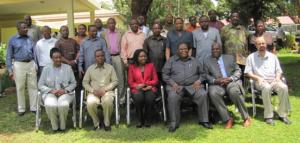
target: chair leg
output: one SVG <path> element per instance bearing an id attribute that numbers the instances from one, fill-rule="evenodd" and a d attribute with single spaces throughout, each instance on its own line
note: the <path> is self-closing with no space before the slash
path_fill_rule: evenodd
<path id="1" fill-rule="evenodd" d="M 162 101 L 163 113 L 163 117 L 165 124 L 167 121 L 166 109 L 165 98 L 164 89 L 162 85 L 161 87 L 161 91 Z"/>
<path id="2" fill-rule="evenodd" d="M 79 128 L 82 128 L 82 117 L 83 103 L 83 98 L 84 92 L 82 89 L 80 99 L 80 107 L 79 120 Z"/>
<path id="3" fill-rule="evenodd" d="M 40 120 L 40 115 L 39 115 L 41 111 L 40 106 L 40 99 L 41 101 L 40 97 L 41 99 L 40 94 L 42 93 L 38 92 L 36 103 L 37 107 L 36 111 L 35 128 L 36 132 L 38 132 L 40 124 L 41 118 Z"/>
<path id="4" fill-rule="evenodd" d="M 254 84 L 252 78 L 250 81 L 251 87 L 252 101 L 253 115 L 254 118 L 256 114 L 256 108 L 255 97 L 256 97 L 255 93 L 254 89 L 255 91 L 254 86 Z"/>
<path id="5" fill-rule="evenodd" d="M 127 94 L 126 98 L 127 102 L 126 100 L 127 104 L 126 109 L 126 114 L 127 124 L 129 127 L 130 123 L 130 90 L 128 87 L 127 92 L 126 96 Z"/>
<path id="6" fill-rule="evenodd" d="M 119 125 L 119 118 L 120 120 L 119 113 L 119 104 L 118 91 L 119 90 L 115 89 L 115 124 L 117 128 Z"/>
<path id="7" fill-rule="evenodd" d="M 77 125 L 76 116 L 76 98 L 74 94 L 75 99 L 74 97 L 73 102 L 72 108 L 73 114 L 72 118 L 73 122 L 73 126 L 76 130 Z"/>

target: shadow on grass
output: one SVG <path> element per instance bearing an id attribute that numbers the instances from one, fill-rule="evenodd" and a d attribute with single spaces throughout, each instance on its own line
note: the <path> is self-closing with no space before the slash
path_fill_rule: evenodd
<path id="1" fill-rule="evenodd" d="M 169 133 L 168 130 L 168 126 L 167 126 L 162 122 L 156 122 L 150 127 L 152 128 L 136 128 L 135 125 L 137 124 L 136 117 L 135 115 L 131 114 L 133 119 L 130 126 L 126 126 L 125 120 L 124 122 L 123 120 L 119 128 L 115 128 L 114 126 L 112 132 L 107 132 L 103 131 L 103 129 L 100 131 L 95 131 L 87 132 L 84 136 L 88 138 L 100 139 L 98 140 L 101 141 L 105 141 L 109 140 L 123 142 L 131 142 L 154 141 L 166 141 L 170 139 L 179 141 L 191 141 L 200 136 L 201 138 L 205 138 L 207 136 L 207 132 L 208 130 L 197 124 L 197 122 L 196 118 L 197 114 L 194 112 L 183 112 L 181 118 L 181 123 L 179 129 L 177 129 L 175 133 Z M 91 130 L 91 127 L 85 127 L 84 130 Z"/>

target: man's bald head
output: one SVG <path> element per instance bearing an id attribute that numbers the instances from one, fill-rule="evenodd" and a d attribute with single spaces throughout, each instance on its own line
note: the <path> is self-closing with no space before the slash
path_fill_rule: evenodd
<path id="1" fill-rule="evenodd" d="M 255 41 L 256 49 L 257 47 L 258 51 L 263 52 L 261 51 L 266 51 L 266 49 L 267 45 L 265 40 L 264 37 L 257 37 Z"/>

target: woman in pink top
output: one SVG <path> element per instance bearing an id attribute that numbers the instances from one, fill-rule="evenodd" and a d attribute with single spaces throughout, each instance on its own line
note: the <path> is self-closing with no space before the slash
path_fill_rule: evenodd
<path id="1" fill-rule="evenodd" d="M 130 65 L 129 64 L 128 73 L 128 83 L 130 87 L 133 100 L 136 108 L 136 112 L 138 116 L 139 122 L 136 127 L 140 129 L 143 125 L 146 127 L 150 127 L 151 125 L 152 112 L 152 108 L 155 98 L 157 90 L 156 86 L 157 86 L 159 82 L 158 80 L 157 73 L 155 67 L 153 63 L 148 63 L 148 58 L 146 53 L 143 49 L 139 49 L 134 52 L 133 59 L 134 63 Z"/>

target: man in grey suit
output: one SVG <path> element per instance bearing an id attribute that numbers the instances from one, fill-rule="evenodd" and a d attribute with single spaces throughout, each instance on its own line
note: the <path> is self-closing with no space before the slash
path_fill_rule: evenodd
<path id="1" fill-rule="evenodd" d="M 179 43 L 177 50 L 177 55 L 172 56 L 166 63 L 162 71 L 163 75 L 163 79 L 166 83 L 166 89 L 168 93 L 168 108 L 170 120 L 169 132 L 174 132 L 179 127 L 180 117 L 180 108 L 181 100 L 184 95 L 189 95 L 192 99 L 193 102 L 197 104 L 198 118 L 199 123 L 206 128 L 212 129 L 212 125 L 209 123 L 208 116 L 208 97 L 205 90 L 201 84 L 204 79 L 203 76 L 204 75 L 202 66 L 199 63 L 195 58 L 189 56 L 188 53 L 189 51 L 187 43 Z"/>
<path id="2" fill-rule="evenodd" d="M 208 81 L 209 85 L 208 92 L 209 90 L 209 96 L 214 106 L 215 106 L 223 121 L 226 122 L 225 129 L 232 128 L 233 122 L 233 118 L 231 117 L 223 100 L 223 95 L 227 94 L 238 109 L 241 115 L 244 120 L 244 127 L 248 127 L 251 123 L 248 113 L 247 109 L 244 102 L 243 93 L 244 91 L 240 79 L 241 74 L 241 70 L 235 61 L 234 57 L 230 55 L 221 54 L 221 47 L 219 43 L 213 43 L 211 50 L 211 56 L 205 59 L 203 63 L 207 81 Z"/>
<path id="3" fill-rule="evenodd" d="M 216 28 L 212 27 L 209 27 L 209 18 L 206 16 L 201 16 L 199 19 L 199 24 L 201 25 L 201 29 L 194 30 L 193 33 L 193 40 L 194 46 L 196 50 L 196 58 L 201 61 L 205 59 L 207 57 L 211 55 L 211 47 L 214 42 L 217 42 L 221 44 L 221 40 L 219 32 Z"/>

